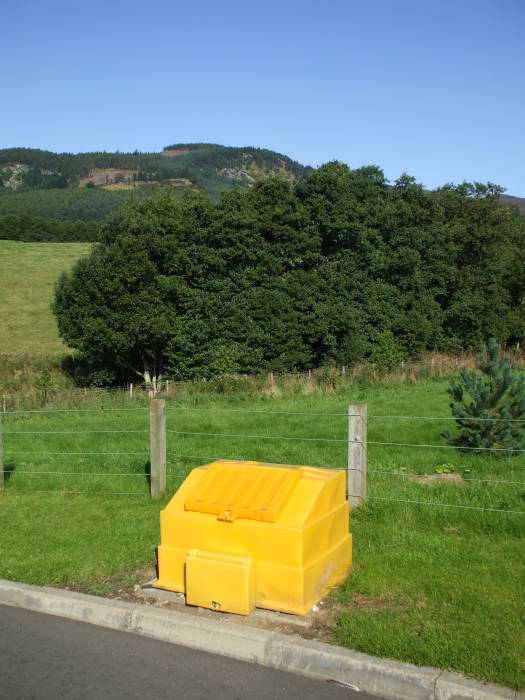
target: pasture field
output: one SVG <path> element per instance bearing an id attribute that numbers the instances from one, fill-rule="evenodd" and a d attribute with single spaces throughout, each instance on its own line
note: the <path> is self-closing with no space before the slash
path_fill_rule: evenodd
<path id="1" fill-rule="evenodd" d="M 0 314 L 0 353 L 64 353 L 67 349 L 59 337 L 55 320 L 50 308 L 55 283 L 62 272 L 69 270 L 80 257 L 89 253 L 92 243 L 25 243 L 14 241 L 0 240 L 0 271 L 1 291 Z"/>
<path id="2" fill-rule="evenodd" d="M 6 487 L 0 495 L 0 577 L 37 584 L 57 585 L 102 594 L 117 594 L 116 586 L 138 582 L 145 567 L 153 567 L 159 536 L 159 512 L 191 468 L 222 457 L 346 468 L 348 403 L 368 403 L 368 502 L 349 517 L 354 540 L 353 572 L 326 600 L 317 636 L 370 654 L 460 671 L 474 677 L 521 689 L 525 687 L 523 656 L 525 645 L 525 455 L 494 457 L 447 449 L 439 433 L 450 424 L 445 379 L 411 384 L 363 386 L 356 383 L 337 388 L 333 393 L 309 393 L 304 386 L 294 395 L 250 395 L 241 389 L 224 394 L 190 384 L 178 384 L 167 403 L 168 494 L 161 503 L 149 499 L 147 482 L 149 426 L 147 398 L 139 395 L 130 401 L 124 393 L 86 400 L 70 408 L 2 414 Z M 378 443 L 410 443 L 421 447 Z"/>

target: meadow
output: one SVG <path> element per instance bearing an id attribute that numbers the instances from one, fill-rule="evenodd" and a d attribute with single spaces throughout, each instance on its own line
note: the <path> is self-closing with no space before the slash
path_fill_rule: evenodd
<path id="1" fill-rule="evenodd" d="M 167 404 L 168 493 L 160 503 L 148 497 L 148 400 L 144 393 L 102 392 L 80 396 L 70 406 L 56 402 L 32 412 L 8 412 L 2 415 L 6 485 L 0 496 L 0 578 L 66 587 L 102 594 L 116 594 L 115 587 L 140 581 L 145 568 L 154 566 L 159 534 L 159 512 L 191 468 L 218 458 L 235 458 L 345 469 L 347 456 L 347 413 L 349 403 L 368 403 L 368 501 L 349 517 L 354 540 L 353 571 L 325 603 L 332 613 L 318 630 L 320 637 L 372 654 L 449 669 L 516 688 L 524 688 L 525 536 L 525 455 L 494 457 L 448 449 L 440 434 L 449 424 L 447 381 L 441 378 L 415 382 L 404 375 L 371 383 L 349 377 L 332 386 L 303 378 L 285 383 L 262 377 L 256 391 L 243 379 L 228 384 L 173 384 Z M 379 443 L 407 443 L 411 446 Z"/>
<path id="2" fill-rule="evenodd" d="M 1 301 L 0 308 L 0 354 L 28 352 L 37 353 L 65 353 L 66 347 L 59 338 L 56 322 L 50 308 L 55 283 L 62 272 L 69 270 L 80 257 L 89 253 L 92 244 L 80 243 L 24 243 L 12 241 L 0 240 L 0 259 Z"/>

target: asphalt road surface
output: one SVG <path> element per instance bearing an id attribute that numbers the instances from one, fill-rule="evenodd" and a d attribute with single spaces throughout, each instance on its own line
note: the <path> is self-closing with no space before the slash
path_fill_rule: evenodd
<path id="1" fill-rule="evenodd" d="M 186 700 L 303 700 L 311 698 L 318 700 L 372 700 L 373 696 L 333 683 L 309 679 L 305 677 L 171 644 L 124 632 L 113 631 L 87 624 L 15 608 L 0 606 L 0 700 L 115 699 L 160 700 L 182 698 Z"/>

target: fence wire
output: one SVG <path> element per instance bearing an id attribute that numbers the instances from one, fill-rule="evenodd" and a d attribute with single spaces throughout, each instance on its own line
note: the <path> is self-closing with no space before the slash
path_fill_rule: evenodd
<path id="1" fill-rule="evenodd" d="M 314 411 L 279 411 L 264 409 L 226 408 L 214 406 L 210 407 L 200 407 L 176 405 L 168 398 L 166 412 L 184 411 L 191 412 L 224 413 L 256 414 L 269 415 L 287 415 L 325 417 L 356 417 L 360 414 L 352 414 L 348 412 Z M 407 415 L 368 414 L 368 419 L 377 420 L 404 420 L 468 422 L 486 422 L 525 423 L 525 419 L 517 419 L 495 416 L 483 418 L 477 417 L 464 417 L 440 416 Z M 139 407 L 113 407 L 42 409 L 33 409 L 7 410 L 2 413 L 6 415 L 31 414 L 46 414 L 50 415 L 58 413 L 107 412 L 124 412 L 149 411 L 148 405 Z M 110 389 L 103 389 L 100 391 L 110 391 Z"/>
<path id="2" fill-rule="evenodd" d="M 366 449 L 368 445 L 402 448 L 439 449 L 457 450 L 463 452 L 498 452 L 508 454 L 525 453 L 525 449 L 515 448 L 457 446 L 421 443 L 373 440 L 362 441 L 345 438 L 286 435 L 265 435 L 245 433 L 230 433 L 199 431 L 189 431 L 166 429 L 167 434 L 200 438 L 205 437 L 225 439 L 286 441 L 320 443 L 360 444 Z M 256 409 L 168 405 L 167 412 L 187 411 L 201 413 L 257 414 L 282 416 L 343 417 L 353 417 L 358 414 L 338 412 L 280 411 Z M 50 476 L 81 477 L 146 477 L 145 473 L 130 472 L 72 471 L 12 469 L 6 468 L 5 476 L 22 475 L 32 477 Z M 42 435 L 149 434 L 149 429 L 105 429 L 64 430 L 8 430 L 2 433 L 7 436 Z M 149 451 L 64 451 L 6 450 L 7 454 L 79 457 L 97 456 L 106 457 L 149 456 Z M 525 515 L 525 511 L 460 504 L 441 503 L 415 499 L 401 499 L 372 495 L 368 495 L 367 499 L 396 503 Z M 145 412 L 150 410 L 148 406 L 124 408 L 76 408 L 8 411 L 7 415 L 36 414 L 40 416 L 67 413 Z M 502 421 L 514 423 L 525 423 L 525 419 L 487 418 L 456 418 L 448 416 L 427 416 L 370 414 L 367 418 L 382 420 L 460 421 Z M 382 469 L 368 468 L 367 473 L 414 480 L 435 476 L 436 473 L 399 472 Z M 524 481 L 489 478 L 477 478 L 460 475 L 462 481 L 498 486 L 525 486 Z M 132 492 L 65 491 L 61 490 L 28 489 L 32 492 L 97 495 L 129 495 L 140 496 L 144 494 Z M 223 456 L 199 455 L 168 451 L 167 455 L 179 461 L 228 459 Z M 184 479 L 187 473 L 186 468 L 166 470 L 172 483 Z M 252 461 L 244 456 L 229 459 Z M 330 469 L 347 470 L 342 467 L 328 467 Z M 348 468 L 349 471 L 365 471 L 360 469 Z"/>
<path id="3" fill-rule="evenodd" d="M 146 451 L 102 452 L 86 452 L 42 451 L 33 451 L 19 450 L 17 451 L 9 450 L 9 454 L 14 454 L 49 455 L 86 456 L 94 455 L 101 456 L 124 456 L 139 455 L 146 456 L 150 453 Z"/>
<path id="4" fill-rule="evenodd" d="M 206 436 L 230 438 L 256 439 L 267 440 L 300 441 L 333 442 L 339 442 L 348 443 L 348 438 L 327 438 L 315 437 L 293 436 L 256 435 L 243 433 L 237 434 L 201 432 L 167 430 L 165 431 L 172 434 L 195 436 Z"/>
<path id="5" fill-rule="evenodd" d="M 436 503 L 429 501 L 422 501 L 410 499 L 394 499 L 386 497 L 374 496 L 367 496 L 368 499 L 385 501 L 397 503 L 402 503 L 449 508 L 455 508 L 479 511 L 503 513 L 512 514 L 525 515 L 525 511 L 518 511 L 507 509 L 488 508 L 479 506 L 474 506 L 459 504 Z"/>
<path id="6" fill-rule="evenodd" d="M 398 472 L 372 468 L 363 469 L 333 466 L 309 465 L 315 468 L 323 468 L 336 471 L 356 471 L 368 474 L 381 474 L 396 478 L 407 478 L 415 480 L 439 476 L 436 472 Z M 15 474 L 42 475 L 91 476 L 139 476 L 144 477 L 144 473 L 130 472 L 75 472 L 47 470 L 43 471 L 20 469 L 12 469 L 8 468 L 4 471 L 8 475 Z M 231 458 L 211 456 L 180 454 L 170 453 L 168 455 L 184 459 L 178 461 L 196 460 L 231 461 L 256 461 L 251 458 L 241 457 L 235 457 Z M 525 486 L 525 481 L 495 479 L 483 479 L 468 477 L 459 474 L 462 482 L 482 483 L 500 485 Z M 167 474 L 177 473 L 181 470 L 167 470 Z M 116 453 L 125 455 L 131 453 Z"/>
<path id="7" fill-rule="evenodd" d="M 89 434 L 120 433 L 149 433 L 149 430 L 110 430 L 105 429 L 101 430 L 89 430 L 67 431 L 4 431 L 3 435 L 34 435 L 38 434 L 55 435 L 68 435 Z"/>
<path id="8" fill-rule="evenodd" d="M 525 449 L 513 448 L 481 447 L 460 446 L 444 445 L 423 444 L 415 443 L 408 443 L 381 441 L 367 440 L 367 444 L 388 446 L 409 447 L 423 448 L 442 449 L 448 449 L 481 452 L 479 451 L 514 453 L 525 453 Z M 363 443 L 357 440 L 351 440 L 348 442 L 363 444 Z"/>

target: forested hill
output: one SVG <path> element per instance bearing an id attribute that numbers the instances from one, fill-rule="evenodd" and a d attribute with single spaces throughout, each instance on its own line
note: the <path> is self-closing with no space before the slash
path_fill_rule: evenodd
<path id="1" fill-rule="evenodd" d="M 205 143 L 187 144 L 171 144 L 157 153 L 94 152 L 71 154 L 24 148 L 0 149 L 0 239 L 31 241 L 94 241 L 98 239 L 99 224 L 109 213 L 131 199 L 138 200 L 150 195 L 160 188 L 170 188 L 179 199 L 185 191 L 198 191 L 207 194 L 214 200 L 218 200 L 220 193 L 237 187 L 247 189 L 257 182 L 275 174 L 293 183 L 299 182 L 313 170 L 283 155 L 270 150 L 250 147 L 237 148 Z"/>
<path id="2" fill-rule="evenodd" d="M 161 189 L 169 189 L 178 200 L 183 200 L 183 195 L 198 192 L 209 196 L 213 203 L 218 203 L 222 194 L 237 188 L 248 191 L 257 183 L 276 175 L 295 187 L 307 181 L 317 171 L 274 151 L 251 147 L 239 148 L 203 143 L 188 144 L 174 143 L 155 153 L 94 152 L 71 154 L 24 148 L 0 149 L 0 239 L 27 241 L 98 241 L 101 223 L 112 212 L 130 200 L 141 200 Z M 494 192 L 504 204 L 525 213 L 525 199 L 504 195 L 499 187 Z M 468 196 L 474 196 L 475 186 L 464 183 Z"/>
<path id="3" fill-rule="evenodd" d="M 516 207 L 522 215 L 525 215 L 525 198 L 517 197 L 509 195 L 503 194 L 502 193 L 501 198 L 504 202 L 506 204 L 510 206 Z"/>
<path id="4" fill-rule="evenodd" d="M 168 146 L 161 152 L 151 153 L 91 152 L 74 154 L 53 152 L 27 148 L 12 148 L 0 150 L 0 187 L 11 189 L 53 189 L 71 186 L 84 187 L 125 187 L 156 183 L 184 188 L 190 187 L 216 194 L 225 189 L 230 189 L 236 184 L 242 187 L 248 187 L 258 180 L 273 175 L 279 175 L 293 182 L 303 178 L 311 169 L 283 155 L 270 150 L 250 147 L 237 148 L 212 144 L 200 143 L 196 144 L 175 144 Z"/>

